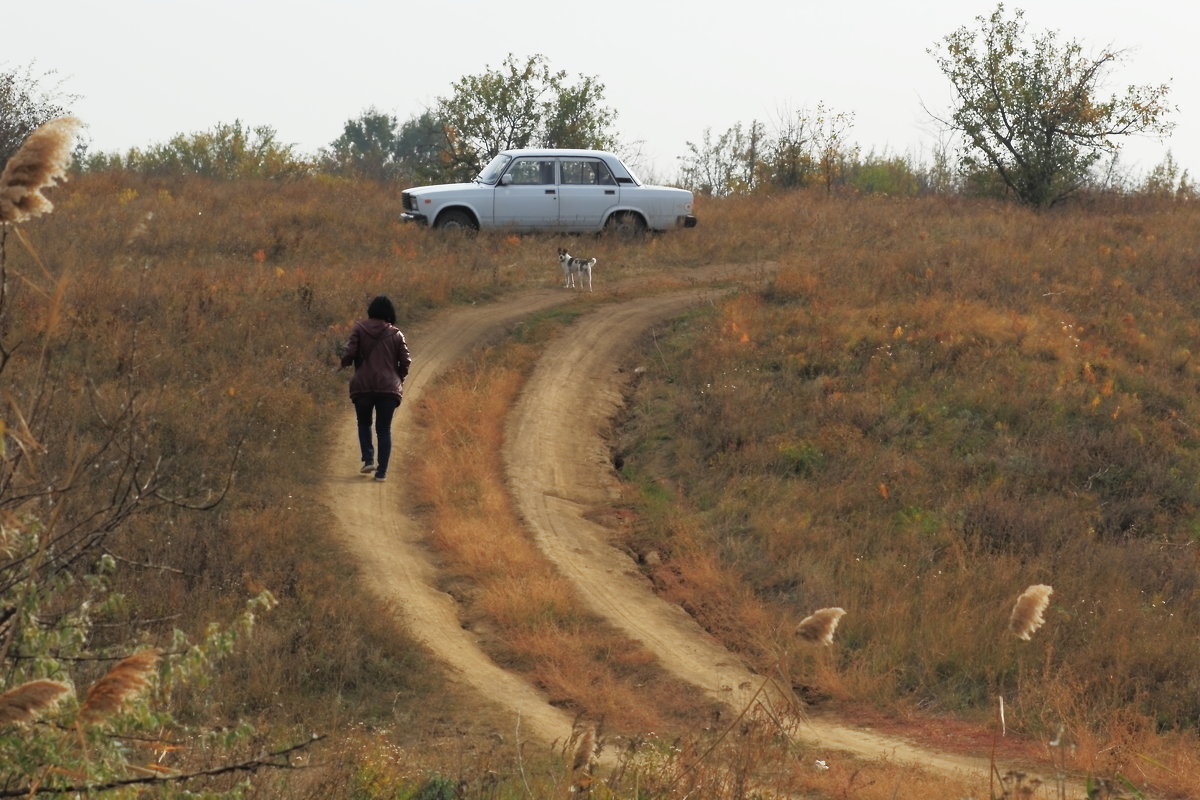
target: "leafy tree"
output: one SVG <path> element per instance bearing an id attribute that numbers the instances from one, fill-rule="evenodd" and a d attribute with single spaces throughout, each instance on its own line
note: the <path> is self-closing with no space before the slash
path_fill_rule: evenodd
<path id="1" fill-rule="evenodd" d="M 65 116 L 68 112 L 67 106 L 79 98 L 63 94 L 58 83 L 49 84 L 54 75 L 52 71 L 36 76 L 31 65 L 7 71 L 0 71 L 0 164 L 6 163 L 30 133 L 43 123 L 55 118 Z"/>
<path id="2" fill-rule="evenodd" d="M 427 111 L 400 124 L 396 117 L 371 108 L 356 119 L 347 121 L 342 135 L 320 154 L 321 167 L 335 173 L 354 175 L 375 180 L 401 180 L 423 183 L 445 179 L 446 141 L 445 127 L 432 112 Z"/>
<path id="3" fill-rule="evenodd" d="M 521 147 L 544 146 L 611 149 L 616 143 L 610 127 L 617 114 L 602 104 L 604 87 L 595 77 L 580 76 L 577 84 L 568 83 L 565 71 L 552 72 L 545 57 L 541 55 L 529 56 L 523 63 L 510 53 L 500 68 L 464 77 L 454 84 L 451 96 L 439 98 L 435 115 L 444 122 L 447 138 L 447 163 L 453 174 L 460 179 L 469 179 L 488 161 L 502 150 Z"/>
<path id="4" fill-rule="evenodd" d="M 94 159 L 88 163 L 88 168 L 107 167 L 123 167 L 150 176 L 196 175 L 221 180 L 233 180 L 242 178 L 283 179 L 300 176 L 310 171 L 310 166 L 296 154 L 293 145 L 280 143 L 274 129 L 268 126 L 250 128 L 236 120 L 231 124 L 219 124 L 210 131 L 177 135 L 165 144 L 154 145 L 144 150 L 131 149 L 124 158 Z"/>
<path id="5" fill-rule="evenodd" d="M 328 151 L 322 153 L 323 164 L 338 172 L 344 172 L 376 180 L 385 180 L 395 176 L 397 169 L 397 121 L 394 116 L 382 113 L 371 107 L 358 118 L 346 121 L 342 135 L 332 142 Z"/>
<path id="6" fill-rule="evenodd" d="M 446 128 L 443 122 L 430 110 L 401 123 L 396 135 L 396 156 L 403 176 L 414 183 L 426 183 L 452 179 L 446 168 L 450 161 L 447 146 Z"/>
<path id="7" fill-rule="evenodd" d="M 546 118 L 541 133 L 541 144 L 545 147 L 611 149 L 615 146 L 615 139 L 608 129 L 616 114 L 602 106 L 604 86 L 593 79 L 583 78 L 577 85 L 566 85 L 561 82 L 565 74 L 560 72 L 553 77 L 554 100 L 548 108 L 549 114 Z"/>
<path id="8" fill-rule="evenodd" d="M 921 192 L 921 178 L 910 159 L 906 157 L 871 152 L 847 166 L 846 182 L 857 191 L 870 194 L 882 194 L 896 196 L 915 196 Z"/>
<path id="9" fill-rule="evenodd" d="M 1060 41 L 1055 31 L 1045 32 L 1026 44 L 1026 27 L 1021 9 L 1008 18 L 1001 3 L 989 17 L 976 17 L 977 28 L 961 27 L 929 51 L 953 86 L 958 102 L 949 120 L 939 120 L 965 139 L 959 165 L 967 177 L 989 170 L 1022 202 L 1039 208 L 1054 205 L 1086 184 L 1090 170 L 1104 155 L 1115 155 L 1119 148 L 1116 137 L 1139 133 L 1165 134 L 1171 126 L 1164 120 L 1170 109 L 1166 103 L 1168 86 L 1129 86 L 1122 95 L 1102 96 L 1101 84 L 1109 70 L 1123 59 L 1122 52 L 1106 50 L 1095 56 L 1086 55 L 1078 41 Z"/>
<path id="10" fill-rule="evenodd" d="M 1179 166 L 1169 151 L 1162 162 L 1154 167 L 1142 182 L 1138 190 L 1142 194 L 1159 197 L 1172 197 L 1178 199 L 1195 200 L 1200 194 L 1200 189 L 1190 175 L 1188 170 Z"/>

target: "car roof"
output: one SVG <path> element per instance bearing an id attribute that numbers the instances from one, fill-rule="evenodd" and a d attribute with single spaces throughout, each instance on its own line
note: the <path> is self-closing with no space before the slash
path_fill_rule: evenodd
<path id="1" fill-rule="evenodd" d="M 636 181 L 629 169 L 617 155 L 608 151 L 585 149 L 557 148 L 521 148 L 502 151 L 502 154 L 514 157 L 590 157 L 603 159 L 619 178 L 628 178 Z"/>
<path id="2" fill-rule="evenodd" d="M 541 156 L 564 157 L 601 157 L 616 158 L 615 154 L 607 151 L 587 149 L 567 148 L 519 148 L 506 150 L 501 152 L 513 156 Z"/>

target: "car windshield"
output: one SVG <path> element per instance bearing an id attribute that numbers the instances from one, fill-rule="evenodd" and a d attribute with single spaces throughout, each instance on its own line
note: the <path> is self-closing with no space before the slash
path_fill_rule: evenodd
<path id="1" fill-rule="evenodd" d="M 475 180 L 484 184 L 495 185 L 508 163 L 512 160 L 511 156 L 504 154 L 499 154 L 479 173 Z"/>

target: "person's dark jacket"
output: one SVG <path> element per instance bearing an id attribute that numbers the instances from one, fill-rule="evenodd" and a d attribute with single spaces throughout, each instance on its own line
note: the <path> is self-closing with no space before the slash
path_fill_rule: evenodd
<path id="1" fill-rule="evenodd" d="M 403 393 L 403 382 L 407 376 L 411 363 L 411 357 L 404 336 L 397 327 L 380 319 L 369 318 L 355 323 L 341 361 L 343 367 L 353 364 L 356 370 L 349 383 L 349 394 L 352 399 L 360 395 L 370 393 L 391 394 L 401 400 Z"/>

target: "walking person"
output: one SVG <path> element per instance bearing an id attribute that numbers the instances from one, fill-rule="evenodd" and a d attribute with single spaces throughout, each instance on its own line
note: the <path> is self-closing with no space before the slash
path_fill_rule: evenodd
<path id="1" fill-rule="evenodd" d="M 387 475 L 391 452 L 391 421 L 402 400 L 404 383 L 411 364 L 411 358 L 404 335 L 396 326 L 396 312 L 390 299 L 382 295 L 374 298 L 367 307 L 367 318 L 355 323 L 341 359 L 341 367 L 354 365 L 355 371 L 349 382 L 349 396 L 355 408 L 362 464 L 360 472 L 367 474 L 374 472 L 374 481 L 384 481 Z M 372 424 L 374 425 L 377 448 L 373 445 Z"/>

